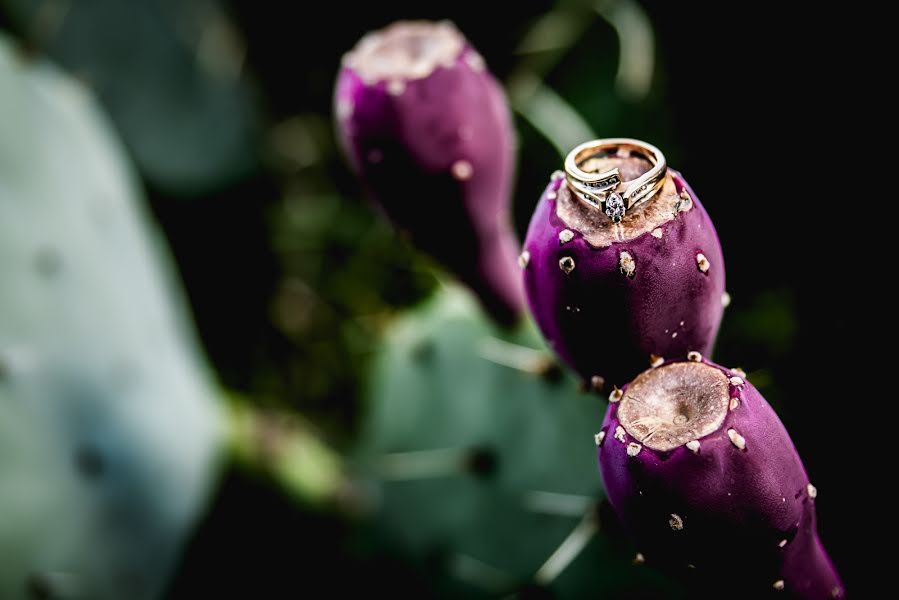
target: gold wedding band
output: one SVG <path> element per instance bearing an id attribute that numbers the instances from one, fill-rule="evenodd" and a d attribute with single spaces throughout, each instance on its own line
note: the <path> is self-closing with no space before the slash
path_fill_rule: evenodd
<path id="1" fill-rule="evenodd" d="M 619 223 L 629 209 L 649 199 L 662 187 L 667 170 L 666 158 L 658 148 L 640 140 L 625 138 L 610 138 L 590 141 L 576 147 L 566 156 L 565 165 L 566 179 L 569 187 L 578 197 L 591 206 L 603 210 L 613 222 Z M 629 157 L 637 154 L 652 163 L 651 169 L 636 179 L 624 182 L 618 168 L 600 172 L 584 170 L 585 165 L 592 159 L 611 156 Z M 623 191 L 619 194 L 616 190 L 623 186 Z"/>

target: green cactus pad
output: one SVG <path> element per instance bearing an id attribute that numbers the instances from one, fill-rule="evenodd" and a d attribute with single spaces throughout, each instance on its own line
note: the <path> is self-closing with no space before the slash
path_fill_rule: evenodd
<path id="1" fill-rule="evenodd" d="M 213 479 L 219 423 L 214 387 L 199 353 L 156 231 L 148 223 L 141 195 L 120 146 L 86 90 L 44 63 L 23 59 L 13 44 L 0 35 L 0 271 L 4 278 L 0 293 L 0 513 L 0 599 L 87 598 L 94 600 L 148 599 L 158 597 L 192 523 L 204 502 Z"/>
<path id="2" fill-rule="evenodd" d="M 596 464 L 594 435 L 601 425 L 605 402 L 595 394 L 578 393 L 576 380 L 566 375 L 541 376 L 499 364 L 506 342 L 534 349 L 544 348 L 530 322 L 512 333 L 499 331 L 481 313 L 471 298 L 459 288 L 444 288 L 422 308 L 398 320 L 387 335 L 372 372 L 365 425 L 359 452 L 359 466 L 372 480 L 377 537 L 399 553 L 424 559 L 423 567 L 437 571 L 437 592 L 456 597 L 497 597 L 532 584 L 536 572 L 581 520 L 584 506 L 601 501 L 602 491 Z M 599 533 L 549 587 L 560 597 L 626 597 L 630 594 L 676 595 L 670 583 L 644 567 L 631 564 L 636 552 L 601 524 Z M 422 450 L 477 449 L 472 469 L 453 469 L 453 451 L 407 454 Z M 554 500 L 568 516 L 534 509 Z M 525 352 L 517 360 L 539 366 L 538 355 Z M 403 472 L 418 471 L 419 478 L 401 479 Z M 421 477 L 436 466 L 435 477 Z"/>
<path id="3" fill-rule="evenodd" d="M 123 139 L 141 173 L 155 186 L 167 193 L 182 196 L 200 195 L 218 190 L 250 174 L 258 167 L 254 149 L 258 145 L 259 119 L 251 89 L 242 76 L 245 44 L 218 2 L 165 2 L 138 0 L 93 0 L 89 2 L 35 2 L 31 0 L 6 0 L 2 3 L 12 26 L 27 37 L 29 44 L 83 79 L 93 88 Z"/>

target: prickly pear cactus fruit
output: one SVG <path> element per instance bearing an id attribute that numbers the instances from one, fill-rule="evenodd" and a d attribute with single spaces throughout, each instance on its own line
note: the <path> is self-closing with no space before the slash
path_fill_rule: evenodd
<path id="1" fill-rule="evenodd" d="M 155 230 L 149 227 L 138 189 L 120 147 L 87 92 L 46 64 L 22 61 L 8 40 L 0 35 L 0 271 L 5 279 L 0 291 L 0 551 L 0 597 L 11 600 L 40 598 L 147 599 L 159 597 L 187 532 L 205 500 L 211 484 L 219 424 L 211 379 L 197 349 Z"/>
<path id="2" fill-rule="evenodd" d="M 626 383 L 652 363 L 693 350 L 710 354 L 726 304 L 724 263 L 718 237 L 708 214 L 682 176 L 670 168 L 662 189 L 649 200 L 627 211 L 622 223 L 615 223 L 603 212 L 587 206 L 571 193 L 560 170 L 555 174 L 537 204 L 526 237 L 521 257 L 527 298 L 532 315 L 555 353 L 587 381 L 603 381 L 608 388 Z M 635 179 L 651 167 L 644 158 L 609 156 L 596 159 L 596 171 L 618 166 L 625 180 Z"/>
<path id="3" fill-rule="evenodd" d="M 687 360 L 671 362 L 646 371 L 612 397 L 600 434 L 599 463 L 609 501 L 649 562 L 683 575 L 720 592 L 727 585 L 742 597 L 820 600 L 844 597 L 844 589 L 816 531 L 815 489 L 787 432 L 770 405 L 742 374 L 705 361 L 698 352 L 691 352 Z"/>
<path id="4" fill-rule="evenodd" d="M 423 557 L 436 593 L 454 597 L 493 598 L 533 585 L 548 588 L 560 598 L 633 596 L 643 592 L 644 597 L 678 597 L 677 588 L 633 561 L 634 551 L 609 533 L 602 522 L 595 537 L 589 535 L 602 494 L 592 457 L 603 401 L 596 395 L 577 392 L 576 381 L 551 367 L 538 335 L 530 324 L 513 332 L 500 332 L 478 309 L 472 298 L 459 288 L 445 288 L 424 307 L 399 319 L 388 333 L 373 370 L 366 419 L 358 455 L 360 471 L 372 480 L 376 530 L 389 547 L 404 557 Z M 573 539 L 555 561 L 546 561 L 571 533 Z M 565 569 L 566 557 L 576 557 Z"/>
<path id="5" fill-rule="evenodd" d="M 450 22 L 400 22 L 365 36 L 344 59 L 335 90 L 335 110 L 338 133 L 349 160 L 366 189 L 393 223 L 408 235 L 413 243 L 446 266 L 477 294 L 486 309 L 501 323 L 513 323 L 523 312 L 521 281 L 515 263 L 519 248 L 510 224 L 510 206 L 515 150 L 511 113 L 500 85 L 487 70 L 483 59 Z"/>

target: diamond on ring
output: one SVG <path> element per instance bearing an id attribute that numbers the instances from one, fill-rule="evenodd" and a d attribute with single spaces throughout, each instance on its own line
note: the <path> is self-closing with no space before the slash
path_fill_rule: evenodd
<path id="1" fill-rule="evenodd" d="M 610 219 L 615 223 L 620 223 L 625 213 L 625 205 L 623 200 L 620 195 L 612 191 L 606 198 L 605 207 L 605 212 Z"/>

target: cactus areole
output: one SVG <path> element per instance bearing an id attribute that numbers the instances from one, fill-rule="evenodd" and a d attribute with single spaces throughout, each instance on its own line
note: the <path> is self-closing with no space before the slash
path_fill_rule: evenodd
<path id="1" fill-rule="evenodd" d="M 517 263 L 518 247 L 509 222 L 509 207 L 514 157 L 514 137 L 509 108 L 500 86 L 485 68 L 484 60 L 450 23 L 400 22 L 366 36 L 346 55 L 336 85 L 335 104 L 336 123 L 341 144 L 364 187 L 389 219 L 419 247 L 451 270 L 476 293 L 493 317 L 504 324 L 514 322 L 523 310 L 523 296 Z"/>
<path id="2" fill-rule="evenodd" d="M 693 355 L 689 361 L 668 363 L 646 371 L 624 388 L 622 400 L 609 406 L 601 431 L 598 452 L 600 469 L 610 503 L 648 561 L 699 581 L 731 582 L 738 597 L 775 597 L 811 599 L 843 598 L 844 588 L 817 535 L 815 503 L 817 490 L 811 484 L 792 441 L 773 410 L 754 387 L 737 374 Z"/>
<path id="3" fill-rule="evenodd" d="M 528 230 L 523 250 L 529 258 L 523 272 L 528 305 L 546 340 L 563 361 L 576 370 L 586 382 L 600 376 L 609 386 L 624 384 L 642 370 L 661 359 L 683 356 L 691 349 L 707 355 L 711 350 L 722 317 L 725 279 L 722 252 L 713 223 L 690 187 L 679 173 L 669 168 L 658 194 L 628 211 L 619 224 L 614 222 L 608 215 L 580 200 L 566 185 L 562 171 L 555 173 L 537 205 Z M 635 179 L 652 167 L 643 157 L 610 155 L 594 159 L 592 170 L 603 171 L 617 167 L 625 181 Z"/>

